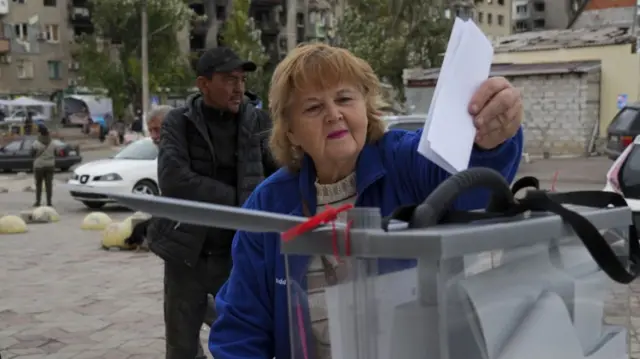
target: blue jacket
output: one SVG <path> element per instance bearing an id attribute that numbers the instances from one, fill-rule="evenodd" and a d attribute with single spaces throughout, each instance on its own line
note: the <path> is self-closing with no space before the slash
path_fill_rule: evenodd
<path id="1" fill-rule="evenodd" d="M 217 319 L 211 329 L 209 347 L 215 359 L 291 359 L 288 316 L 286 280 L 284 258 L 280 253 L 280 239 L 278 233 L 253 233 L 238 231 L 232 245 L 233 267 L 229 280 L 221 289 L 216 298 Z M 399 130 L 388 131 L 379 142 L 364 146 L 357 163 L 356 175 L 358 198 L 355 206 L 379 207 L 383 216 L 389 215 L 396 207 L 421 203 L 449 174 L 416 152 L 422 131 L 410 132 Z M 256 189 L 244 205 L 245 208 L 302 216 L 302 199 L 306 201 L 311 209 L 315 208 L 316 202 L 314 182 L 316 178 L 313 162 L 306 158 L 299 173 L 294 173 L 281 169 L 266 180 Z M 488 167 L 499 170 L 510 183 L 517 172 L 522 152 L 522 129 L 517 135 L 492 151 L 474 151 L 469 165 Z M 463 210 L 485 208 L 489 197 L 486 191 L 478 190 L 462 195 L 456 204 L 456 208 Z M 290 275 L 304 282 L 309 256 L 297 256 L 289 260 Z"/>

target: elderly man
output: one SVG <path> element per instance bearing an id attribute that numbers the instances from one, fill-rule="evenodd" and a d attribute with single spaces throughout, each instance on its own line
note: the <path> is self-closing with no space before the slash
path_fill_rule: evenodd
<path id="1" fill-rule="evenodd" d="M 160 141 L 160 134 L 162 123 L 167 113 L 173 109 L 173 107 L 166 105 L 161 105 L 153 108 L 147 115 L 145 119 L 150 137 L 155 145 L 159 145 Z M 151 220 L 147 220 L 136 224 L 133 229 L 130 237 L 124 241 L 129 245 L 139 247 L 144 246 L 148 227 Z"/>
<path id="2" fill-rule="evenodd" d="M 160 134 L 162 123 L 167 113 L 173 109 L 173 107 L 166 105 L 162 105 L 153 108 L 148 114 L 146 118 L 147 128 L 150 136 L 154 143 L 154 144 L 159 145 L 160 141 Z"/>

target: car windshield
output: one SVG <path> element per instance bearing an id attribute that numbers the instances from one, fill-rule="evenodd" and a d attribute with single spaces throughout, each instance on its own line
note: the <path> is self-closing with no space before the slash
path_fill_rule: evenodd
<path id="1" fill-rule="evenodd" d="M 622 131 L 629 130 L 633 122 L 637 116 L 638 112 L 635 108 L 625 108 L 615 117 L 610 126 L 610 130 Z"/>
<path id="2" fill-rule="evenodd" d="M 114 156 L 114 159 L 144 160 L 155 160 L 158 154 L 158 149 L 156 145 L 149 139 L 141 139 L 130 144 L 124 148 Z"/>

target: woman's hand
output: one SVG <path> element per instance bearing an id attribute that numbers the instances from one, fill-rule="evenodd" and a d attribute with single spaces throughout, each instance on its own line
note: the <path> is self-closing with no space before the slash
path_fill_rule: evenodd
<path id="1" fill-rule="evenodd" d="M 489 150 L 495 148 L 515 135 L 520 127 L 523 117 L 523 106 L 521 96 L 519 90 L 513 87 L 509 81 L 503 77 L 494 77 L 486 80 L 475 93 L 470 103 L 469 112 L 474 118 L 474 122 L 477 129 L 477 134 L 475 140 L 475 144 L 483 149 Z"/>

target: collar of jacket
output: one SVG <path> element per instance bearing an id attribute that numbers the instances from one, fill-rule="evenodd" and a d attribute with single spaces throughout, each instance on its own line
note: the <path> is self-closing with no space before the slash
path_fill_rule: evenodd
<path id="1" fill-rule="evenodd" d="M 356 165 L 356 185 L 358 195 L 364 191 L 375 182 L 386 174 L 379 148 L 379 142 L 372 144 L 366 144 L 359 155 Z M 311 208 L 315 208 L 317 205 L 315 185 L 316 177 L 316 170 L 312 159 L 306 154 L 303 159 L 299 177 L 299 184 L 300 192 L 305 200 Z"/>
<path id="2" fill-rule="evenodd" d="M 186 101 L 187 105 L 187 110 L 185 114 L 187 117 L 193 121 L 197 121 L 204 118 L 202 109 L 203 103 L 202 94 L 198 93 L 189 96 Z M 248 109 L 248 101 L 244 100 L 240 105 L 237 115 L 238 118 L 245 118 L 244 114 Z M 221 109 L 220 112 L 222 114 L 225 112 Z"/>

